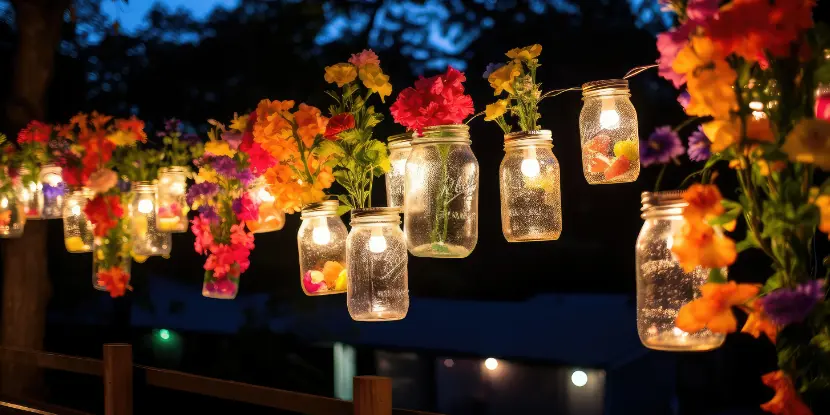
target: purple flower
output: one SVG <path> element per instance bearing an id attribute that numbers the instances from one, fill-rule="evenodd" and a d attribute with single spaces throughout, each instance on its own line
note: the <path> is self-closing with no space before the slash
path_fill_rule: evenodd
<path id="1" fill-rule="evenodd" d="M 711 155 L 711 142 L 702 130 L 702 126 L 699 126 L 698 129 L 691 134 L 688 139 L 688 149 L 687 153 L 690 160 L 698 162 L 704 161 L 709 159 Z"/>
<path id="2" fill-rule="evenodd" d="M 239 220 L 257 220 L 259 217 L 258 206 L 256 202 L 252 199 L 248 193 L 244 193 L 241 197 L 233 200 L 232 205 L 233 210 Z"/>
<path id="3" fill-rule="evenodd" d="M 193 205 L 197 198 L 208 198 L 212 197 L 218 193 L 218 185 L 214 183 L 206 182 L 198 183 L 191 186 L 190 187 L 187 193 L 186 200 L 189 205 Z"/>
<path id="4" fill-rule="evenodd" d="M 222 156 L 218 157 L 214 157 L 211 162 L 211 165 L 216 172 L 221 175 L 231 178 L 236 177 L 237 171 L 237 163 L 231 158 L 227 156 Z"/>
<path id="5" fill-rule="evenodd" d="M 211 222 L 216 222 L 219 220 L 219 216 L 214 207 L 207 205 L 203 205 L 198 208 L 198 212 L 203 220 L 207 220 Z"/>
<path id="6" fill-rule="evenodd" d="M 486 67 L 485 71 L 482 76 L 484 79 L 488 79 L 491 74 L 505 65 L 504 63 L 491 63 L 486 66 Z"/>
<path id="7" fill-rule="evenodd" d="M 640 146 L 640 158 L 641 164 L 645 167 L 655 164 L 665 164 L 686 152 L 677 133 L 672 130 L 669 126 L 658 127 L 646 140 L 641 140 Z"/>
<path id="8" fill-rule="evenodd" d="M 171 119 L 165 121 L 164 126 L 164 131 L 156 133 L 159 137 L 163 137 L 172 135 L 172 134 L 180 131 L 183 125 L 181 121 L 172 117 Z"/>
<path id="9" fill-rule="evenodd" d="M 689 104 L 691 99 L 690 94 L 687 92 L 689 91 L 685 91 L 680 94 L 679 94 L 677 98 L 677 102 L 681 105 L 684 110 L 688 107 Z"/>
<path id="10" fill-rule="evenodd" d="M 775 324 L 782 326 L 803 321 L 810 313 L 817 303 L 823 300 L 825 296 L 824 284 L 825 280 L 816 280 L 801 284 L 794 289 L 782 288 L 771 292 L 759 300 L 764 311 Z"/>
<path id="11" fill-rule="evenodd" d="M 255 177 L 250 169 L 243 169 L 237 173 L 236 177 L 240 182 L 243 186 L 247 187 L 249 185 L 254 181 Z"/>
<path id="12" fill-rule="evenodd" d="M 60 182 L 57 186 L 52 186 L 46 183 L 43 183 L 42 188 L 42 192 L 45 199 L 55 199 L 56 197 L 64 195 L 66 191 L 66 185 L 64 182 Z"/>
<path id="13" fill-rule="evenodd" d="M 224 141 L 228 143 L 230 148 L 234 150 L 238 149 L 242 141 L 243 134 L 236 132 L 223 132 L 221 136 Z"/>

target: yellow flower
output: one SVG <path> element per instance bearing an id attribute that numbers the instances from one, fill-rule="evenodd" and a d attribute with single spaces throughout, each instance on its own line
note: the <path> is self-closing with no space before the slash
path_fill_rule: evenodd
<path id="1" fill-rule="evenodd" d="M 347 63 L 339 63 L 325 68 L 325 72 L 324 79 L 330 83 L 336 83 L 340 87 L 355 80 L 357 77 L 357 69 L 354 65 Z"/>
<path id="2" fill-rule="evenodd" d="M 724 61 L 716 61 L 713 66 L 697 70 L 687 75 L 687 87 L 690 97 L 690 102 L 686 109 L 687 115 L 700 116 L 710 116 L 723 119 L 729 118 L 732 112 L 738 109 L 737 101 L 733 86 L 737 78 L 737 73 Z"/>
<path id="3" fill-rule="evenodd" d="M 536 58 L 540 55 L 542 50 L 542 46 L 538 44 L 533 45 L 521 48 L 516 48 L 512 49 L 506 53 L 506 56 L 512 59 L 517 62 L 522 61 L 528 61 Z"/>
<path id="4" fill-rule="evenodd" d="M 240 116 L 234 113 L 234 118 L 230 124 L 230 128 L 237 131 L 244 131 L 247 129 L 249 120 L 249 115 L 244 115 Z"/>
<path id="5" fill-rule="evenodd" d="M 639 160 L 639 146 L 637 141 L 631 140 L 624 140 L 617 142 L 614 146 L 614 151 L 615 157 L 619 157 L 624 156 L 629 160 Z"/>
<path id="6" fill-rule="evenodd" d="M 814 204 L 819 208 L 820 214 L 820 219 L 819 230 L 827 234 L 830 239 L 830 195 L 821 195 L 815 200 Z"/>
<path id="7" fill-rule="evenodd" d="M 506 113 L 509 102 L 509 100 L 503 99 L 504 100 L 499 100 L 492 104 L 486 105 L 485 112 L 485 121 L 493 121 L 502 116 Z"/>
<path id="8" fill-rule="evenodd" d="M 211 141 L 206 143 L 204 147 L 204 151 L 211 154 L 215 156 L 225 156 L 232 157 L 236 154 L 235 150 L 231 149 L 228 143 L 223 141 Z"/>
<path id="9" fill-rule="evenodd" d="M 133 259 L 134 260 L 138 263 L 143 263 L 149 258 L 146 256 L 136 254 L 133 252 L 131 252 L 131 255 Z"/>
<path id="10" fill-rule="evenodd" d="M 732 117 L 727 119 L 717 119 L 703 124 L 702 127 L 705 134 L 712 142 L 711 152 L 720 152 L 736 144 L 740 144 L 741 136 L 741 122 L 739 117 Z M 770 142 L 774 141 L 774 137 L 769 120 L 765 118 L 758 119 L 753 117 L 746 117 L 747 138 L 755 141 Z"/>
<path id="11" fill-rule="evenodd" d="M 136 140 L 136 135 L 126 131 L 118 130 L 110 134 L 105 138 L 109 141 L 117 146 L 130 146 L 135 144 Z"/>
<path id="12" fill-rule="evenodd" d="M 789 157 L 790 161 L 813 164 L 826 171 L 830 171 L 830 122 L 814 119 L 805 119 L 800 121 L 785 139 L 782 149 Z"/>
<path id="13" fill-rule="evenodd" d="M 513 87 L 513 83 L 518 76 L 521 75 L 521 67 L 522 66 L 510 63 L 492 72 L 488 78 L 489 83 L 495 90 L 494 95 L 498 95 L 502 93 L 502 91 L 506 91 L 510 94 L 515 94 L 515 91 Z"/>
<path id="14" fill-rule="evenodd" d="M 196 183 L 201 183 L 206 182 L 215 183 L 218 181 L 216 172 L 212 168 L 202 167 L 199 172 L 195 179 Z"/>
<path id="15" fill-rule="evenodd" d="M 672 70 L 678 73 L 685 74 L 691 73 L 703 66 L 709 65 L 713 60 L 720 59 L 721 54 L 709 37 L 701 36 L 695 36 L 690 41 L 677 55 L 672 65 Z"/>
<path id="16" fill-rule="evenodd" d="M 68 252 L 77 252 L 86 250 L 88 248 L 83 239 L 77 236 L 73 236 L 71 237 L 65 238 L 65 246 Z"/>
<path id="17" fill-rule="evenodd" d="M 392 87 L 389 81 L 389 76 L 384 74 L 379 66 L 375 64 L 366 64 L 360 67 L 359 75 L 365 87 L 374 92 L 378 93 L 382 101 L 385 102 L 385 97 L 390 96 L 392 92 Z"/>

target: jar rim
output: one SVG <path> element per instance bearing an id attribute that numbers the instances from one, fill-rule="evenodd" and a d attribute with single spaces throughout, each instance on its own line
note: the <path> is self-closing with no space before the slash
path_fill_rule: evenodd
<path id="1" fill-rule="evenodd" d="M 671 210 L 675 211 L 679 209 L 681 214 L 684 208 L 688 206 L 688 204 L 683 197 L 686 190 L 671 190 L 673 191 L 649 192 L 643 192 L 641 195 L 642 208 L 641 209 L 643 218 L 654 214 L 667 213 L 666 211 Z"/>
<path id="2" fill-rule="evenodd" d="M 134 191 L 145 191 L 156 190 L 156 185 L 154 181 L 132 181 L 131 184 L 131 189 Z"/>
<path id="3" fill-rule="evenodd" d="M 610 79 L 608 80 L 602 80 L 587 82 L 582 85 L 583 96 L 589 96 L 598 95 L 606 93 L 629 93 L 628 84 L 628 80 L 624 79 Z"/>
<path id="4" fill-rule="evenodd" d="M 413 144 L 420 144 L 438 141 L 439 142 L 461 142 L 470 143 L 469 134 L 469 126 L 465 124 L 448 124 L 444 125 L 430 126 L 424 128 L 420 133 L 413 135 Z"/>
<path id="5" fill-rule="evenodd" d="M 308 215 L 331 214 L 336 214 L 337 210 L 339 207 L 339 201 L 335 199 L 322 200 L 324 201 L 310 203 L 304 206 L 301 211 L 301 217 Z"/>
<path id="6" fill-rule="evenodd" d="M 372 207 L 368 208 L 362 208 L 352 209 L 351 216 L 351 224 L 370 223 L 382 223 L 386 222 L 393 223 L 399 223 L 402 210 L 400 207 Z"/>
<path id="7" fill-rule="evenodd" d="M 166 167 L 161 167 L 158 169 L 159 173 L 160 174 L 164 172 L 175 173 L 186 173 L 190 172 L 190 168 L 187 166 L 168 166 Z"/>
<path id="8" fill-rule="evenodd" d="M 511 143 L 517 143 L 523 140 L 539 140 L 552 141 L 552 132 L 549 130 L 532 130 L 528 131 L 524 131 L 512 132 L 504 135 L 505 144 Z"/>
<path id="9" fill-rule="evenodd" d="M 413 138 L 414 134 L 413 132 L 406 132 L 389 136 L 387 139 L 388 144 L 390 145 L 394 143 L 411 142 Z"/>

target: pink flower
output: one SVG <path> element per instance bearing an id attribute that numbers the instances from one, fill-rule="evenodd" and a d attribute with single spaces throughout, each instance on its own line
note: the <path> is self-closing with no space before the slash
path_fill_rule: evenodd
<path id="1" fill-rule="evenodd" d="M 367 49 L 357 54 L 352 55 L 348 62 L 357 67 L 367 64 L 381 65 L 378 57 L 371 49 Z"/>
<path id="2" fill-rule="evenodd" d="M 259 206 L 251 197 L 249 193 L 245 193 L 239 198 L 232 201 L 232 208 L 238 219 L 244 221 L 252 220 L 253 221 L 258 220 L 259 216 Z"/>
<path id="3" fill-rule="evenodd" d="M 312 281 L 311 273 L 314 271 L 307 271 L 304 275 L 302 280 L 303 286 L 306 292 L 311 293 L 315 293 L 325 288 L 326 288 L 326 284 L 324 280 L 316 283 Z"/>
<path id="4" fill-rule="evenodd" d="M 248 250 L 254 249 L 254 237 L 253 233 L 246 233 L 245 228 L 242 224 L 231 225 L 231 233 L 230 237 L 232 246 L 238 246 L 243 247 Z"/>
<path id="5" fill-rule="evenodd" d="M 204 254 L 213 247 L 214 241 L 210 226 L 210 221 L 200 215 L 191 220 L 191 229 L 195 237 L 194 247 L 196 252 L 200 254 Z"/>
<path id="6" fill-rule="evenodd" d="M 451 124 L 460 124 L 468 116 L 474 112 L 472 99 L 469 95 L 465 95 L 463 83 L 466 79 L 463 73 L 449 67 L 446 73 L 428 78 L 421 77 L 415 84 L 414 88 L 408 88 L 402 91 L 390 109 L 395 122 L 409 129 L 420 132 L 424 127 Z"/>
<path id="7" fill-rule="evenodd" d="M 678 54 L 687 44 L 691 26 L 687 24 L 675 29 L 657 35 L 657 47 L 660 54 L 658 61 L 658 74 L 665 79 L 671 81 L 676 88 L 678 88 L 687 82 L 684 74 L 679 74 L 672 69 L 672 65 Z"/>
<path id="8" fill-rule="evenodd" d="M 720 0 L 689 0 L 686 7 L 686 12 L 687 16 L 691 21 L 700 22 L 704 22 L 716 15 L 719 9 L 719 4 Z"/>
<path id="9" fill-rule="evenodd" d="M 118 176 L 113 170 L 107 169 L 99 169 L 90 175 L 85 186 L 96 193 L 105 193 L 116 185 L 118 181 Z"/>

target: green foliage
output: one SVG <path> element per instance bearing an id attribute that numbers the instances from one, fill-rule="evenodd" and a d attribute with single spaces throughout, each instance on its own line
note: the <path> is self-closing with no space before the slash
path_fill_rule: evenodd
<path id="1" fill-rule="evenodd" d="M 160 167 L 182 166 L 190 166 L 193 160 L 200 158 L 204 151 L 204 147 L 201 142 L 195 143 L 186 142 L 182 140 L 182 133 L 179 131 L 174 131 L 169 133 L 162 138 L 163 148 L 160 163 Z"/>
<path id="2" fill-rule="evenodd" d="M 112 162 L 114 169 L 120 176 L 131 182 L 156 180 L 158 177 L 158 170 L 162 165 L 162 161 L 164 153 L 155 149 L 142 148 L 138 146 L 130 146 L 117 148 L 113 157 Z"/>

